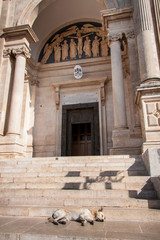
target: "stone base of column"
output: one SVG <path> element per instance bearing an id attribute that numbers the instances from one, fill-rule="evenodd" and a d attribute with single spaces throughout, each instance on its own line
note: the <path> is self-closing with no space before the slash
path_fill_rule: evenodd
<path id="1" fill-rule="evenodd" d="M 0 137 L 0 158 L 20 158 L 25 157 L 25 147 L 22 142 L 23 142 L 22 139 L 18 138 L 20 137 L 15 135 L 11 134 L 13 135 L 1 136 Z"/>
<path id="2" fill-rule="evenodd" d="M 147 149 L 152 148 L 160 148 L 160 83 L 156 82 L 156 84 L 152 84 L 149 80 L 150 84 L 141 85 L 137 90 L 136 97 L 136 102 L 139 106 L 140 113 L 141 119 L 142 131 L 143 139 L 142 152 L 145 152 Z"/>
<path id="3" fill-rule="evenodd" d="M 114 148 L 110 149 L 110 154 L 113 155 L 137 155 L 141 154 L 141 149 L 142 139 L 138 137 L 136 137 L 132 138 L 130 134 L 130 130 L 128 129 L 115 129 L 114 131 L 113 129 L 112 135 L 113 147 Z"/>

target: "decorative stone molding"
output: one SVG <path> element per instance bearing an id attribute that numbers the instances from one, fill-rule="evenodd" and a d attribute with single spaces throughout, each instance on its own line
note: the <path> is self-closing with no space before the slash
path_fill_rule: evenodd
<path id="1" fill-rule="evenodd" d="M 101 103 L 103 107 L 105 104 L 105 92 L 104 85 L 105 87 L 104 83 L 101 83 L 101 89 L 100 87 L 101 95 Z"/>
<path id="2" fill-rule="evenodd" d="M 55 101 L 56 99 L 56 105 L 57 111 L 59 109 L 60 99 L 60 89 L 61 88 L 57 87 L 55 89 L 56 96 Z"/>

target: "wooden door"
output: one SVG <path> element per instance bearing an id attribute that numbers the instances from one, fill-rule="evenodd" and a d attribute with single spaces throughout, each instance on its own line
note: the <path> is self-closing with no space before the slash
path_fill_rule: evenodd
<path id="1" fill-rule="evenodd" d="M 91 150 L 91 131 L 91 123 L 82 123 L 80 124 L 72 124 L 72 156 L 86 156 L 91 155 L 92 151 Z"/>
<path id="2" fill-rule="evenodd" d="M 94 155 L 99 155 L 100 153 L 99 128 L 99 122 L 98 103 L 88 103 L 86 104 L 82 104 L 64 105 L 62 108 L 62 131 L 61 148 L 61 152 L 62 156 L 71 156 Z"/>

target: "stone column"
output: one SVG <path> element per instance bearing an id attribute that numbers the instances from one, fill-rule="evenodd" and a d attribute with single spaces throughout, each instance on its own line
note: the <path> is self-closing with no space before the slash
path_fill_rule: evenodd
<path id="1" fill-rule="evenodd" d="M 158 57 L 155 38 L 154 34 L 153 23 L 152 15 L 151 10 L 150 0 L 137 0 L 132 2 L 134 2 L 134 8 L 136 24 L 137 36 L 137 42 L 139 58 L 140 74 L 141 81 L 142 83 L 152 79 L 153 80 L 160 80 L 160 73 Z"/>
<path id="2" fill-rule="evenodd" d="M 26 58 L 29 57 L 29 54 L 25 47 L 24 49 L 24 47 L 18 49 L 12 50 L 13 54 L 15 54 L 16 59 L 14 76 L 12 93 L 10 111 L 9 117 L 8 134 L 20 134 L 21 126 L 22 105 L 23 101 L 23 96 L 24 82 L 25 72 Z"/>
<path id="3" fill-rule="evenodd" d="M 114 118 L 114 129 L 122 129 L 127 127 L 126 115 L 125 96 L 124 90 L 123 75 L 122 63 L 121 54 L 121 49 L 120 45 L 119 36 L 112 36 L 111 39 L 111 56 L 112 76 L 112 84 L 113 98 Z"/>

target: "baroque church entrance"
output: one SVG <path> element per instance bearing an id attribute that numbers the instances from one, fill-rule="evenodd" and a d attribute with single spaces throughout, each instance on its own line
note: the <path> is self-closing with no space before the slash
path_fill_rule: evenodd
<path id="1" fill-rule="evenodd" d="M 81 104 L 67 105 L 62 107 L 62 150 L 62 156 L 79 156 L 96 155 L 100 154 L 100 150 L 99 129 L 99 124 L 98 103 L 89 103 L 87 104 Z"/>

